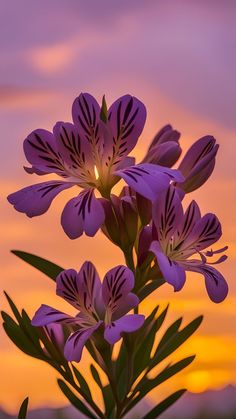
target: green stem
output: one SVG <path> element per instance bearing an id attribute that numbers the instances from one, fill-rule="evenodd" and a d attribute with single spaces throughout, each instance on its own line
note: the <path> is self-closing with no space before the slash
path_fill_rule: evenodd
<path id="1" fill-rule="evenodd" d="M 133 256 L 133 248 L 129 249 L 126 250 L 128 251 L 124 251 L 124 255 L 127 267 L 128 266 L 134 273 L 135 271 L 135 266 Z"/>

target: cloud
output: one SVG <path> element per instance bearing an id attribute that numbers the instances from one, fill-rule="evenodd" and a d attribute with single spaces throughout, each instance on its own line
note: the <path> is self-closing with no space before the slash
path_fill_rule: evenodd
<path id="1" fill-rule="evenodd" d="M 36 47 L 25 54 L 29 62 L 36 70 L 44 75 L 51 75 L 57 73 L 63 72 L 72 64 L 75 57 L 75 47 L 74 43 L 67 42 L 63 43 L 40 47 Z"/>

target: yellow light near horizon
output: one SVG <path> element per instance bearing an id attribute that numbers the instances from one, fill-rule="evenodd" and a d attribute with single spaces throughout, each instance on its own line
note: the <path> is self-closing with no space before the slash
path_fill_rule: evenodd
<path id="1" fill-rule="evenodd" d="M 210 388 L 211 380 L 211 375 L 208 371 L 204 370 L 200 370 L 189 373 L 186 378 L 186 385 L 189 391 L 195 393 L 199 393 L 203 392 L 208 389 L 209 386 Z"/>

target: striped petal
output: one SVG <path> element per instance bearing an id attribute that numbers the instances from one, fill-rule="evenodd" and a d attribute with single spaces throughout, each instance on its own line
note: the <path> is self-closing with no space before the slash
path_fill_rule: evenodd
<path id="1" fill-rule="evenodd" d="M 75 185 L 71 182 L 53 181 L 49 181 L 42 183 L 38 184 L 29 186 L 9 195 L 7 199 L 14 207 L 17 211 L 25 213 L 28 217 L 32 217 L 40 215 L 46 212 L 50 206 L 52 201 L 60 192 Z"/>
<path id="2" fill-rule="evenodd" d="M 104 210 L 101 201 L 95 197 L 93 189 L 88 189 L 83 191 L 76 197 L 71 199 L 66 205 L 63 211 L 61 219 L 61 223 L 64 230 L 70 239 L 75 239 L 81 236 L 84 231 L 86 235 L 90 236 L 94 236 L 104 222 L 105 216 Z"/>

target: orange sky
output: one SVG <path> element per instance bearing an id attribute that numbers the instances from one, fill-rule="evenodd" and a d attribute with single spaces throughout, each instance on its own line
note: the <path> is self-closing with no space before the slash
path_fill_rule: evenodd
<path id="1" fill-rule="evenodd" d="M 6 197 L 11 191 L 41 180 L 23 173 L 22 167 L 25 162 L 22 149 L 23 138 L 33 129 L 39 127 L 50 129 L 57 120 L 69 120 L 72 100 L 81 91 L 90 91 L 99 100 L 104 92 L 108 102 L 125 93 L 134 94 L 146 104 L 148 111 L 147 124 L 134 154 L 140 159 L 154 134 L 163 124 L 170 123 L 182 133 L 182 145 L 185 150 L 195 139 L 205 134 L 213 134 L 220 144 L 216 168 L 209 182 L 191 196 L 198 201 L 203 212 L 215 212 L 222 222 L 224 235 L 220 245 L 229 244 L 229 260 L 219 268 L 229 281 L 230 293 L 226 301 L 219 305 L 214 304 L 207 298 L 202 277 L 190 273 L 185 289 L 175 295 L 170 286 L 165 285 L 145 302 L 143 309 L 146 313 L 157 303 L 170 302 L 169 322 L 183 314 L 186 321 L 200 314 L 205 314 L 204 323 L 195 335 L 176 356 L 197 353 L 197 359 L 192 366 L 162 388 L 164 393 L 185 385 L 192 391 L 202 391 L 208 388 L 219 388 L 230 383 L 236 384 L 236 349 L 235 316 L 236 288 L 233 274 L 236 256 L 235 189 L 236 184 L 235 171 L 235 106 L 236 90 L 234 78 L 236 62 L 232 52 L 233 39 L 236 40 L 236 31 L 231 24 L 236 13 L 235 5 L 229 1 L 226 6 L 221 2 L 205 2 L 172 1 L 160 2 L 121 1 L 119 7 L 104 0 L 98 3 L 89 0 L 86 5 L 76 1 L 58 1 L 33 3 L 28 0 L 13 6 L 6 2 L 2 3 L 0 17 L 1 23 L 0 110 L 2 158 L 1 193 L 1 289 L 5 289 L 18 304 L 32 314 L 42 302 L 62 309 L 65 304 L 54 295 L 54 283 L 9 253 L 12 248 L 28 251 L 48 258 L 66 267 L 79 268 L 85 259 L 92 259 L 101 275 L 113 266 L 123 262 L 121 253 L 100 233 L 93 239 L 85 237 L 71 242 L 64 234 L 59 223 L 61 211 L 68 197 L 73 195 L 73 191 L 66 191 L 57 198 L 47 214 L 30 220 L 22 214 L 15 212 L 6 201 Z M 47 405 L 62 405 L 67 403 L 55 385 L 55 373 L 47 366 L 19 352 L 0 329 L 0 366 L 3 377 L 0 383 L 0 405 L 10 412 L 14 412 L 22 399 L 29 394 L 32 407 Z M 5 301 L 1 298 L 1 306 L 6 309 Z M 88 361 L 85 356 L 82 365 L 86 366 Z M 155 391 L 150 397 L 156 398 Z"/>

